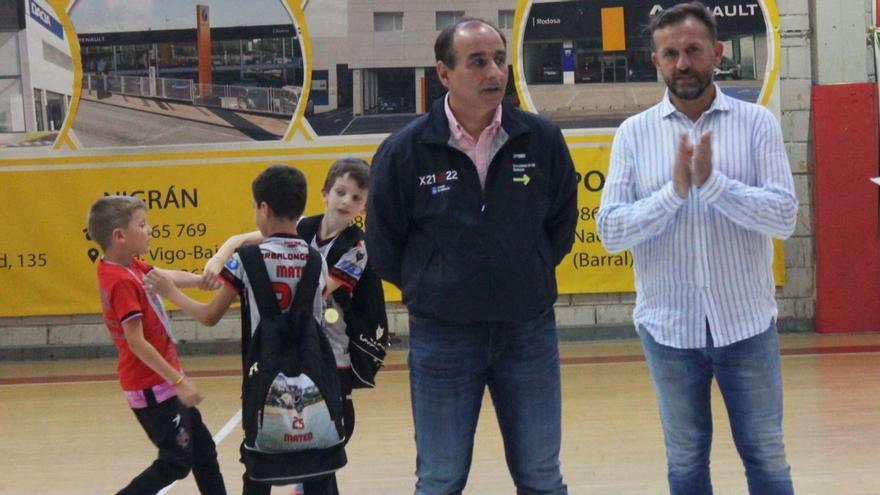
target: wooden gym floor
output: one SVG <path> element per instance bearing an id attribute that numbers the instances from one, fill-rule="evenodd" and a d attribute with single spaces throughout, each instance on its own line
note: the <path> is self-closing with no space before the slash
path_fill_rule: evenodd
<path id="1" fill-rule="evenodd" d="M 116 380 L 114 359 L 0 362 L 0 494 L 113 494 L 152 461 L 156 453 L 125 404 Z M 798 335 L 782 335 L 786 444 L 798 495 L 880 495 L 880 335 Z M 666 492 L 664 450 L 655 399 L 638 341 L 561 343 L 563 362 L 563 472 L 571 494 L 617 495 L 662 494 Z M 349 465 L 339 472 L 340 492 L 346 495 L 392 495 L 413 493 L 415 456 L 404 350 L 391 352 L 376 389 L 355 391 L 356 431 L 348 447 Z M 241 431 L 232 419 L 239 407 L 238 356 L 183 357 L 183 366 L 208 397 L 199 407 L 211 432 L 217 435 L 230 431 L 218 444 L 221 466 L 230 494 L 240 493 L 242 468 L 237 459 Z M 504 461 L 500 437 L 487 393 L 477 433 L 473 464 L 466 494 L 514 494 Z M 715 437 L 712 459 L 712 475 L 717 495 L 747 494 L 742 466 L 733 446 L 721 399 L 714 391 Z M 198 494 L 191 476 L 166 490 L 171 495 Z"/>

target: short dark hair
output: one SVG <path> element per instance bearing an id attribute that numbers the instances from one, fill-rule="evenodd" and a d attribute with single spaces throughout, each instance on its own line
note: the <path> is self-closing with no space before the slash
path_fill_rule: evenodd
<path id="1" fill-rule="evenodd" d="M 456 22 L 447 26 L 441 31 L 436 40 L 434 48 L 436 61 L 442 61 L 449 69 L 454 69 L 456 61 L 453 47 L 455 32 L 460 28 L 473 23 L 477 23 L 486 25 L 492 28 L 498 33 L 506 47 L 506 39 L 503 33 L 493 24 L 481 18 L 462 18 Z"/>
<path id="2" fill-rule="evenodd" d="M 366 161 L 360 158 L 352 157 L 345 157 L 337 160 L 333 163 L 327 175 L 322 191 L 327 193 L 332 188 L 337 178 L 344 177 L 347 173 L 350 178 L 356 182 L 359 188 L 364 189 L 368 189 L 369 179 L 369 166 Z"/>
<path id="3" fill-rule="evenodd" d="M 284 165 L 272 165 L 257 176 L 252 183 L 252 192 L 254 201 L 258 205 L 263 202 L 267 203 L 273 214 L 279 218 L 296 220 L 301 216 L 304 210 L 307 197 L 307 185 L 305 175 L 295 168 Z"/>
<path id="4" fill-rule="evenodd" d="M 115 229 L 127 227 L 136 211 L 142 209 L 146 211 L 147 207 L 142 199 L 131 196 L 110 195 L 101 197 L 93 203 L 88 214 L 87 229 L 89 237 L 100 246 L 105 253 L 111 242 L 112 234 Z"/>
<path id="5" fill-rule="evenodd" d="M 704 24 L 708 31 L 712 42 L 717 41 L 717 23 L 714 16 L 702 2 L 698 1 L 692 1 L 687 3 L 680 3 L 659 13 L 650 19 L 647 29 L 653 48 L 653 35 L 656 30 L 665 28 L 665 27 L 682 22 L 689 17 L 692 17 Z"/>

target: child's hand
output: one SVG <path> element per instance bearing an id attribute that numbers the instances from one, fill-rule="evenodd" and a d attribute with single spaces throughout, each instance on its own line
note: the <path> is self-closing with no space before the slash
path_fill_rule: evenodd
<path id="1" fill-rule="evenodd" d="M 219 288 L 221 284 L 217 277 L 222 270 L 226 261 L 227 260 L 223 257 L 215 255 L 206 263 L 199 286 L 202 290 L 215 290 Z"/>
<path id="2" fill-rule="evenodd" d="M 203 401 L 205 397 L 203 393 L 197 389 L 195 385 L 187 379 L 184 379 L 180 384 L 175 386 L 176 391 L 179 399 L 185 406 L 192 407 Z"/>
<path id="3" fill-rule="evenodd" d="M 155 269 L 148 272 L 143 279 L 143 283 L 146 290 L 153 292 L 162 296 L 168 298 L 168 294 L 172 292 L 175 286 L 172 280 L 165 274 L 158 270 Z"/>
<path id="4" fill-rule="evenodd" d="M 216 274 L 209 273 L 208 271 L 204 271 L 206 272 L 201 276 L 198 284 L 198 288 L 202 290 L 215 290 L 219 289 L 222 285 L 222 283 Z"/>

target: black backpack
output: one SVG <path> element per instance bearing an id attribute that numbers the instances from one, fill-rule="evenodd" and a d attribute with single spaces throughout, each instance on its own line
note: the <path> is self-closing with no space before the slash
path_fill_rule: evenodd
<path id="1" fill-rule="evenodd" d="M 372 269 L 368 259 L 364 272 L 351 292 L 341 286 L 332 295 L 341 305 L 349 341 L 349 351 L 351 363 L 351 380 L 353 388 L 366 388 L 375 386 L 375 375 L 384 365 L 384 360 L 389 342 L 388 322 L 381 279 Z M 326 258 L 327 266 L 333 266 L 351 248 L 363 239 L 364 232 L 355 225 L 350 225 L 338 235 Z M 308 242 L 315 238 L 322 219 L 323 214 L 301 219 L 297 226 L 297 234 Z"/>
<path id="2" fill-rule="evenodd" d="M 252 337 L 248 324 L 243 323 L 242 346 L 244 362 L 242 392 L 242 423 L 245 432 L 242 453 L 247 475 L 252 480 L 281 485 L 312 479 L 332 473 L 346 464 L 342 400 L 333 351 L 323 330 L 315 319 L 313 305 L 322 266 L 321 255 L 312 247 L 288 312 L 281 314 L 259 245 L 242 247 L 238 250 L 261 316 L 259 324 Z"/>

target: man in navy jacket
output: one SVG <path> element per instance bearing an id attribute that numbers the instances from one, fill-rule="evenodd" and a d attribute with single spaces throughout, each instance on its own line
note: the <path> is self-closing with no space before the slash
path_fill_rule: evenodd
<path id="1" fill-rule="evenodd" d="M 506 459 L 518 493 L 567 494 L 559 466 L 561 400 L 558 343 L 553 307 L 557 296 L 555 268 L 572 247 L 577 219 L 577 180 L 571 158 L 559 128 L 549 120 L 502 103 L 508 76 L 504 35 L 492 25 L 480 19 L 464 19 L 443 30 L 435 42 L 438 77 L 449 93 L 434 103 L 430 111 L 387 139 L 373 158 L 366 233 L 371 262 L 382 278 L 400 287 L 409 313 L 410 351 L 408 359 L 418 459 L 416 494 L 460 493 L 465 486 L 471 460 L 474 434 L 485 386 L 490 388 L 505 446 Z"/>

